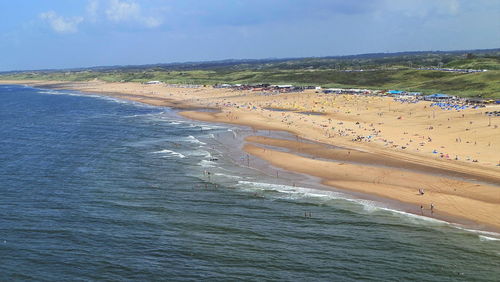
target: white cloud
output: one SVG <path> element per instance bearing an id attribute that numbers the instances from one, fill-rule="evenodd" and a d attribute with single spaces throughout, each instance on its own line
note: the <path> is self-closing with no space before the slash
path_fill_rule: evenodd
<path id="1" fill-rule="evenodd" d="M 163 23 L 162 19 L 153 17 L 145 17 L 143 18 L 142 19 L 143 23 L 148 27 L 152 28 L 160 26 Z"/>
<path id="2" fill-rule="evenodd" d="M 138 18 L 140 15 L 140 6 L 136 3 L 132 2 L 128 2 L 116 0 L 110 0 L 108 9 L 106 11 L 107 18 L 112 21 L 117 22 L 122 22 Z"/>
<path id="3" fill-rule="evenodd" d="M 55 32 L 62 33 L 73 33 L 78 31 L 78 25 L 85 19 L 82 17 L 78 17 L 66 18 L 58 15 L 53 11 L 49 11 L 40 14 L 40 19 L 47 21 L 50 26 Z"/>
<path id="4" fill-rule="evenodd" d="M 87 3 L 84 16 L 70 17 L 64 17 L 59 15 L 53 11 L 48 11 L 40 14 L 39 17 L 50 25 L 49 26 L 56 32 L 63 34 L 74 33 L 78 31 L 78 27 L 83 21 L 95 24 L 103 20 L 121 24 L 128 23 L 137 24 L 149 28 L 154 28 L 160 26 L 163 22 L 162 18 L 150 15 L 146 15 L 139 4 L 134 0 L 88 0 Z"/>
<path id="5" fill-rule="evenodd" d="M 88 18 L 90 21 L 94 22 L 97 20 L 99 9 L 99 0 L 89 0 L 86 9 L 86 13 L 87 11 Z"/>
<path id="6" fill-rule="evenodd" d="M 109 5 L 105 12 L 107 17 L 110 21 L 118 23 L 122 22 L 137 22 L 147 27 L 151 28 L 160 26 L 163 22 L 161 18 L 150 16 L 144 16 L 142 12 L 141 6 L 134 1 L 109 0 Z"/>

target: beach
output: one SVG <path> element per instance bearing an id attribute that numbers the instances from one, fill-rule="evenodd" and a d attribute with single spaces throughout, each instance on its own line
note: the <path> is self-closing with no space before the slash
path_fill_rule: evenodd
<path id="1" fill-rule="evenodd" d="M 109 83 L 98 81 L 82 82 L 0 81 L 3 84 L 25 84 L 31 86 L 74 90 L 130 100 L 152 105 L 176 108 L 182 116 L 197 120 L 246 126 L 261 130 L 284 131 L 296 135 L 298 140 L 281 139 L 276 137 L 248 136 L 243 148 L 247 153 L 270 162 L 275 167 L 321 178 L 321 183 L 337 189 L 370 195 L 403 203 L 407 212 L 464 224 L 478 229 L 496 231 L 500 230 L 500 169 L 500 153 L 498 149 L 500 139 L 499 118 L 485 116 L 484 111 L 500 110 L 500 106 L 454 111 L 445 111 L 426 102 L 411 104 L 396 101 L 392 98 L 356 95 L 322 94 L 310 89 L 299 93 L 265 93 L 257 91 L 241 91 L 177 85 L 126 83 Z"/>

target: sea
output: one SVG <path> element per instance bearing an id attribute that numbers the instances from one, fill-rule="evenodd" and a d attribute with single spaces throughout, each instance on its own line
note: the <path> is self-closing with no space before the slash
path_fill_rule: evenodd
<path id="1" fill-rule="evenodd" d="M 51 90 L 12 85 L 0 85 L 0 281 L 240 281 L 500 281 L 500 242 L 498 234 L 471 230 L 441 221 L 409 214 L 373 201 L 360 199 L 340 192 L 317 189 L 310 180 L 292 182 L 285 176 L 252 166 L 259 161 L 237 153 L 240 142 L 224 142 L 250 129 L 228 125 L 199 122 L 180 117 L 176 110 L 65 90 Z"/>

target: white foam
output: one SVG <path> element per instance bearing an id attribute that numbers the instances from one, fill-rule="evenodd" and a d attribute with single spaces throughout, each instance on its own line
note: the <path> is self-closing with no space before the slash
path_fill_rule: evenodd
<path id="1" fill-rule="evenodd" d="M 207 158 L 211 158 L 213 156 L 210 153 L 210 152 L 203 150 L 196 150 L 192 151 L 186 152 L 187 155 L 192 156 L 203 157 Z"/>
<path id="2" fill-rule="evenodd" d="M 400 216 L 406 220 L 408 220 L 413 224 L 429 224 L 441 226 L 449 226 L 468 232 L 478 234 L 478 238 L 483 242 L 490 241 L 500 241 L 500 234 L 495 232 L 490 232 L 465 228 L 457 224 L 450 223 L 446 221 L 434 218 L 406 212 L 399 210 L 390 208 L 385 206 L 381 203 L 369 200 L 359 199 L 353 198 L 346 194 L 332 191 L 326 191 L 302 187 L 296 187 L 287 185 L 245 181 L 238 181 L 238 184 L 247 186 L 250 185 L 262 190 L 271 190 L 290 195 L 293 197 L 287 197 L 294 199 L 305 197 L 320 199 L 339 199 L 361 205 L 366 213 L 367 212 L 385 211 L 391 214 Z"/>
<path id="3" fill-rule="evenodd" d="M 155 118 L 164 114 L 166 113 L 162 112 L 155 112 L 153 113 L 136 114 L 132 115 L 126 116 L 123 117 L 127 118 L 144 117 L 153 117 Z"/>
<path id="4" fill-rule="evenodd" d="M 293 198 L 302 197 L 311 197 L 329 199 L 345 199 L 345 195 L 341 193 L 330 191 L 326 191 L 309 188 L 279 184 L 275 184 L 259 182 L 245 181 L 238 181 L 238 185 L 242 186 L 246 186 L 250 185 L 258 189 L 270 191 L 274 191 L 290 195 L 293 195 Z"/>
<path id="5" fill-rule="evenodd" d="M 187 141 L 190 142 L 203 145 L 206 145 L 206 143 L 202 142 L 193 136 L 191 135 L 187 137 Z"/>
<path id="6" fill-rule="evenodd" d="M 111 101 L 116 103 L 125 104 L 133 104 L 134 106 L 146 108 L 162 108 L 164 107 L 155 106 L 142 103 L 134 101 L 122 99 L 114 97 L 103 95 L 94 94 L 83 92 L 76 91 L 68 92 L 64 90 L 52 90 L 33 88 L 38 90 L 38 93 L 44 94 L 55 95 L 62 95 L 82 97 L 98 98 L 104 100 Z"/>
<path id="7" fill-rule="evenodd" d="M 230 175 L 221 173 L 216 173 L 213 175 L 220 176 L 232 179 L 241 179 L 242 177 L 234 175 Z"/>
<path id="8" fill-rule="evenodd" d="M 481 241 L 500 241 L 500 238 L 490 237 L 482 235 L 479 235 L 480 242 Z"/>
<path id="9" fill-rule="evenodd" d="M 146 115 L 137 114 L 136 115 L 124 116 L 124 118 L 129 118 L 142 117 Z"/>
<path id="10" fill-rule="evenodd" d="M 155 152 L 153 153 L 163 154 L 167 154 L 179 157 L 180 158 L 185 158 L 186 156 L 182 154 L 171 150 L 165 149 L 160 151 Z"/>
<path id="11" fill-rule="evenodd" d="M 205 130 L 212 130 L 224 128 L 220 126 L 208 125 L 204 125 L 200 127 L 202 128 L 200 129 Z"/>
<path id="12" fill-rule="evenodd" d="M 75 93 L 75 96 L 90 97 L 98 98 L 104 100 L 110 101 L 121 104 L 128 104 L 133 105 L 136 107 L 152 109 L 159 109 L 163 110 L 165 109 L 164 107 L 151 105 L 135 101 L 109 96 L 93 94 L 89 94 L 84 92 L 79 92 Z M 158 113 L 153 113 L 153 115 L 157 114 Z"/>
<path id="13" fill-rule="evenodd" d="M 205 160 L 200 160 L 202 161 L 198 162 L 198 166 L 199 165 L 203 167 L 215 167 L 215 163 L 211 161 Z"/>
<path id="14" fill-rule="evenodd" d="M 43 91 L 38 91 L 38 93 L 43 94 L 54 95 L 58 95 L 73 96 L 82 97 L 99 98 L 108 100 L 112 100 L 114 101 L 115 99 L 110 97 L 97 95 L 95 94 L 88 94 L 76 92 L 68 92 L 61 90 L 41 90 Z"/>
<path id="15" fill-rule="evenodd" d="M 351 196 L 340 192 L 328 191 L 320 190 L 311 188 L 299 187 L 279 184 L 275 184 L 247 181 L 238 181 L 238 185 L 246 186 L 250 185 L 258 189 L 283 193 L 289 195 L 286 197 L 291 199 L 308 198 L 313 198 L 323 200 L 341 200 L 353 203 L 361 206 L 364 212 L 373 213 L 379 211 L 389 212 L 391 214 L 403 216 L 405 219 L 409 220 L 413 223 L 430 223 L 442 225 L 449 225 L 449 223 L 444 221 L 433 218 L 418 215 L 390 208 L 389 208 L 382 203 L 369 200 L 352 198 Z"/>
<path id="16" fill-rule="evenodd" d="M 455 225 L 454 226 L 455 228 L 468 232 L 472 233 L 477 234 L 480 241 L 500 241 L 500 233 L 485 231 L 473 229 L 465 228 L 461 226 Z"/>
<path id="17" fill-rule="evenodd" d="M 380 210 L 391 212 L 392 214 L 399 215 L 403 216 L 405 219 L 409 219 L 412 223 L 431 223 L 441 225 L 451 225 L 450 223 L 443 220 L 441 220 L 434 218 L 420 215 L 406 212 L 394 209 L 392 209 L 385 207 L 379 207 Z"/>
<path id="18" fill-rule="evenodd" d="M 51 95 L 63 94 L 57 91 L 51 90 L 43 90 L 45 91 L 40 91 L 37 93 L 46 94 L 53 94 Z"/>

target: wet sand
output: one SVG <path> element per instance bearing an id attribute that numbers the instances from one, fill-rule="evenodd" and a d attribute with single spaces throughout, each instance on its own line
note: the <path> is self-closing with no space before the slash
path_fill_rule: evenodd
<path id="1" fill-rule="evenodd" d="M 479 229 L 500 231 L 500 175 L 498 143 L 500 139 L 499 119 L 485 117 L 484 111 L 498 110 L 499 106 L 458 112 L 431 108 L 430 103 L 402 104 L 390 98 L 319 94 L 311 92 L 270 95 L 248 91 L 235 91 L 226 89 L 170 87 L 163 85 L 146 85 L 134 83 L 106 83 L 97 81 L 77 83 L 59 82 L 35 82 L 28 82 L 34 86 L 76 90 L 121 98 L 154 105 L 178 108 L 182 116 L 203 121 L 228 123 L 249 126 L 257 129 L 286 131 L 314 142 L 306 142 L 264 137 L 248 137 L 244 146 L 246 152 L 270 162 L 273 166 L 321 178 L 324 184 L 337 188 L 397 201 L 414 207 L 410 212 L 457 222 L 473 221 Z M 28 84 L 27 82 L 11 81 L 1 83 Z M 423 196 L 417 192 L 422 188 L 426 191 Z M 434 213 L 430 211 L 431 202 L 434 206 Z M 275 109 L 288 109 L 283 112 Z"/>

